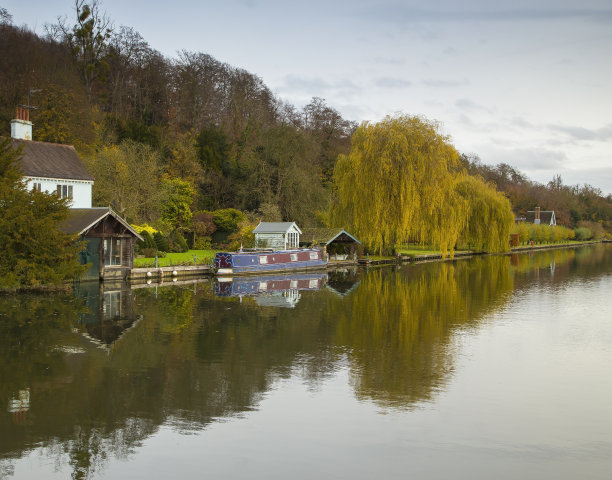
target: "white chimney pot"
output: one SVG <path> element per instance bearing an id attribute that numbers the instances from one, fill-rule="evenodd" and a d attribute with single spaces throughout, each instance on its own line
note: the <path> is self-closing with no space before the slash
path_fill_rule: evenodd
<path id="1" fill-rule="evenodd" d="M 32 140 L 32 129 L 33 123 L 27 120 L 13 119 L 11 122 L 11 137 L 14 139 L 28 140 Z"/>

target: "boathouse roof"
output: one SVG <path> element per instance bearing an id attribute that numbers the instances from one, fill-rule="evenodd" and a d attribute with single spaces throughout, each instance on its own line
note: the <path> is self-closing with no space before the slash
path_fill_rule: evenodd
<path id="1" fill-rule="evenodd" d="M 94 208 L 84 208 L 70 209 L 68 216 L 60 225 L 60 228 L 64 233 L 71 234 L 85 235 L 91 228 L 107 217 L 112 217 L 128 231 L 141 241 L 144 240 L 131 226 L 109 207 L 96 207 Z"/>
<path id="2" fill-rule="evenodd" d="M 359 240 L 342 228 L 304 228 L 302 233 L 301 242 L 304 243 L 318 245 L 329 245 L 332 243 L 355 243 L 362 244 Z"/>

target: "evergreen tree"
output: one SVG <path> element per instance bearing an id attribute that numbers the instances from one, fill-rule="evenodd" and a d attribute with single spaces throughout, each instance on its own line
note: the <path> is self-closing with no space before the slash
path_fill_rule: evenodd
<path id="1" fill-rule="evenodd" d="M 0 140 L 0 243 L 2 250 L 0 257 L 0 289 L 16 289 L 38 287 L 51 284 L 57 285 L 82 273 L 83 267 L 78 264 L 77 254 L 81 247 L 68 235 L 61 232 L 58 227 L 59 223 L 66 218 L 69 211 L 65 201 L 54 194 L 49 194 L 35 190 L 30 191 L 16 165 L 21 153 L 13 149 L 10 139 Z"/>

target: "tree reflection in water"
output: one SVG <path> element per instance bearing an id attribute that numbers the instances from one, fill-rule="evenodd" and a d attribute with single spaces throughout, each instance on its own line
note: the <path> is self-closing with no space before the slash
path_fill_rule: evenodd
<path id="1" fill-rule="evenodd" d="M 119 294 L 95 296 L 91 291 L 80 298 L 61 296 L 0 296 L 0 405 L 6 406 L 0 416 L 0 471 L 10 471 L 10 461 L 41 445 L 48 457 L 56 458 L 59 468 L 72 470 L 73 478 L 84 478 L 101 469 L 108 458 L 127 458 L 141 442 L 164 424 L 184 432 L 204 428 L 211 422 L 258 408 L 259 399 L 280 379 L 299 376 L 314 390 L 348 363 L 355 396 L 389 408 L 409 409 L 435 398 L 451 378 L 454 366 L 456 334 L 464 329 L 477 328 L 483 318 L 504 306 L 515 289 L 529 288 L 539 281 L 563 282 L 575 273 L 586 276 L 606 273 L 611 261 L 612 248 L 599 247 L 577 250 L 557 250 L 530 255 L 485 257 L 449 262 L 331 273 L 326 287 L 316 291 L 303 291 L 294 309 L 259 306 L 254 298 L 217 297 L 209 282 L 191 285 L 117 290 Z M 105 309 L 104 298 L 112 300 L 111 310 Z"/>

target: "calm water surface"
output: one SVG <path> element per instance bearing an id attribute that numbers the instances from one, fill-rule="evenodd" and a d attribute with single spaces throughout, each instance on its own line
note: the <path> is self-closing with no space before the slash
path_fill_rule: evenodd
<path id="1" fill-rule="evenodd" d="M 134 288 L 82 284 L 73 296 L 0 297 L 0 478 L 225 478 L 283 479 L 458 478 L 611 479 L 612 468 L 612 244 L 593 247 L 366 270 L 359 269 L 316 275 Z"/>

